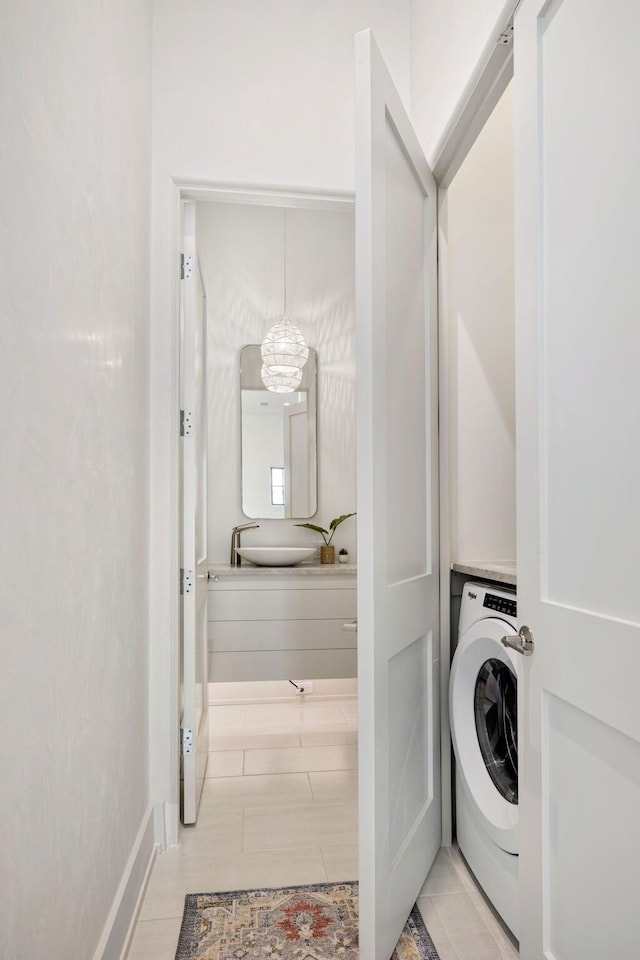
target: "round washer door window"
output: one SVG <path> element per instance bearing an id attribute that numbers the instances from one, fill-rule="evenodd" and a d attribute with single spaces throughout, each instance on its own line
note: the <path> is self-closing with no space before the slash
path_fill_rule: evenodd
<path id="1" fill-rule="evenodd" d="M 500 660 L 492 658 L 485 661 L 479 671 L 475 685 L 474 708 L 476 731 L 483 760 L 493 783 L 503 797 L 511 804 L 518 804 L 517 708 L 517 679 L 506 664 Z"/>

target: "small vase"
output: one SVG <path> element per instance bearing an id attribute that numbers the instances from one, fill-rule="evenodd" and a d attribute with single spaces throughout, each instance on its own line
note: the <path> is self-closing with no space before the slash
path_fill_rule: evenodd
<path id="1" fill-rule="evenodd" d="M 320 547 L 320 556 L 322 564 L 335 564 L 335 547 L 332 545 L 327 546 L 325 545 Z"/>

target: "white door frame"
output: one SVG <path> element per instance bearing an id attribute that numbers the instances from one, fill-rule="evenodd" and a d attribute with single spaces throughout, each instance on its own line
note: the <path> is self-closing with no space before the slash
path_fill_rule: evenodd
<path id="1" fill-rule="evenodd" d="M 484 50 L 435 151 L 432 167 L 438 186 L 438 293 L 439 341 L 440 566 L 441 574 L 440 604 L 441 628 L 441 731 L 442 845 L 450 845 L 453 837 L 451 743 L 448 702 L 451 653 L 450 632 L 450 580 L 451 554 L 449 476 L 449 343 L 447 318 L 448 314 L 448 189 L 513 76 L 513 41 L 512 36 L 513 16 L 520 0 L 511 0 L 505 7 Z"/>
<path id="2" fill-rule="evenodd" d="M 179 651 L 180 641 L 179 618 L 179 579 L 180 557 L 178 486 L 179 464 L 179 252 L 182 241 L 181 204 L 185 200 L 342 211 L 354 208 L 355 198 L 352 192 L 322 192 L 314 189 L 199 181 L 174 176 L 169 185 L 166 210 L 170 210 L 170 241 L 164 266 L 171 283 L 171 329 L 162 346 L 168 354 L 165 372 L 170 364 L 170 423 L 165 422 L 162 427 L 170 432 L 170 523 L 165 519 L 161 530 L 151 522 L 152 562 L 149 587 L 150 621 L 150 779 L 153 791 L 151 799 L 155 806 L 155 840 L 161 849 L 178 844 L 180 819 L 179 802 Z M 160 553 L 171 558 L 169 570 L 166 562 L 154 572 L 153 557 Z M 155 377 L 163 375 L 156 361 L 153 368 Z M 163 621 L 157 610 L 164 609 L 167 615 Z M 166 399 L 167 385 L 165 376 L 163 384 Z M 151 464 L 152 478 L 155 467 L 153 458 Z"/>

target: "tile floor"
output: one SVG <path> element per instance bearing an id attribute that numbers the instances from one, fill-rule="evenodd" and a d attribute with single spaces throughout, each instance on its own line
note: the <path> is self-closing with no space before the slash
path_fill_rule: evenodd
<path id="1" fill-rule="evenodd" d="M 341 700 L 219 706 L 211 707 L 211 751 L 197 826 L 181 829 L 180 845 L 157 857 L 127 960 L 174 960 L 185 893 L 354 879 L 357 875 L 357 701 Z M 442 960 L 514 960 L 518 953 L 482 898 L 456 849 L 442 849 L 420 895 L 418 902 Z"/>
<path id="2" fill-rule="evenodd" d="M 426 881 L 417 902 L 441 960 L 518 960 L 518 950 L 502 923 L 494 913 L 485 900 L 456 846 L 441 849 Z"/>

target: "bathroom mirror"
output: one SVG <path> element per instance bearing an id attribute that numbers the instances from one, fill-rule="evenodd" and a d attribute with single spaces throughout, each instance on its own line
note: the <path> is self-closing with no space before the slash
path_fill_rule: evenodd
<path id="1" fill-rule="evenodd" d="M 317 509 L 316 380 L 316 353 L 311 347 L 299 388 L 291 393 L 276 393 L 266 389 L 261 378 L 262 357 L 260 345 L 247 345 L 241 350 L 240 365 L 241 411 L 241 459 L 242 511 L 250 519 L 286 518 L 305 519 L 313 516 Z"/>

